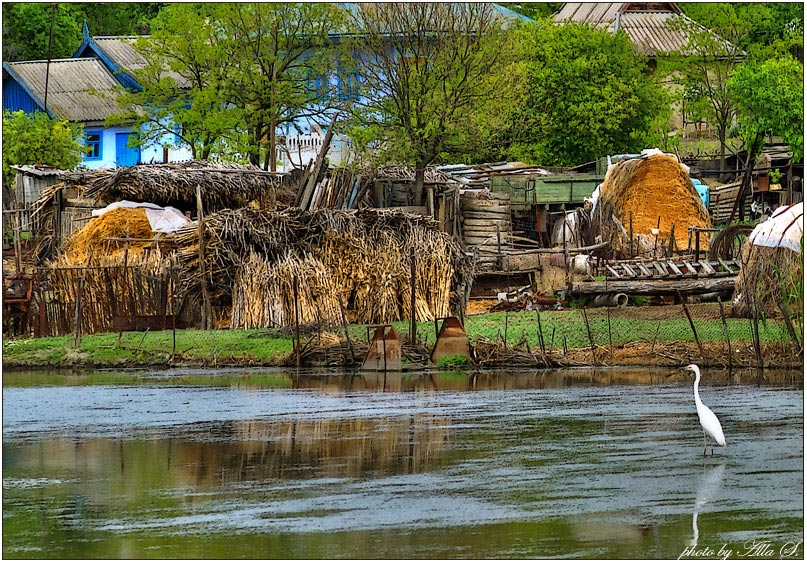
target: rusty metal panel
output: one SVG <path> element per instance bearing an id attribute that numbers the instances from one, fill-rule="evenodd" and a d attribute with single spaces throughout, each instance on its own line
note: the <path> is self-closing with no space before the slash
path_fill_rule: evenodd
<path id="1" fill-rule="evenodd" d="M 376 325 L 367 327 L 368 337 L 370 330 L 374 330 L 374 334 L 364 361 L 360 370 L 377 371 L 401 371 L 402 367 L 401 358 L 401 344 L 395 328 L 391 325 Z"/>
<path id="2" fill-rule="evenodd" d="M 445 317 L 444 319 L 431 355 L 431 361 L 436 364 L 440 359 L 453 356 L 462 356 L 470 361 L 470 346 L 467 334 L 460 320 L 456 317 Z"/>

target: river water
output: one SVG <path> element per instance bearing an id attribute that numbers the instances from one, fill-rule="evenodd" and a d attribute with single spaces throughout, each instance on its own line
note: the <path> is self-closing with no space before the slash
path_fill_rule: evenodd
<path id="1" fill-rule="evenodd" d="M 803 557 L 804 410 L 801 372 L 732 373 L 706 370 L 700 393 L 722 421 L 728 445 L 705 457 L 689 378 L 670 370 L 610 369 L 470 374 L 296 374 L 273 370 L 241 370 L 66 374 L 3 374 L 3 556 L 11 558 L 498 558 L 678 558 L 681 554 L 705 557 Z"/>

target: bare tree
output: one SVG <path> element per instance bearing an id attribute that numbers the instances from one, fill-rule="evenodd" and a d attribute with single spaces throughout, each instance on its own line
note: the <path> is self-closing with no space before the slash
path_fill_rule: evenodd
<path id="1" fill-rule="evenodd" d="M 489 78 L 504 54 L 501 44 L 503 21 L 493 4 L 477 3 L 381 3 L 361 4 L 350 13 L 357 32 L 356 65 L 362 80 L 363 94 L 354 106 L 359 123 L 373 131 L 371 137 L 380 142 L 386 154 L 393 158 L 415 163 L 415 190 L 423 191 L 425 168 L 441 155 L 457 151 L 470 141 L 469 124 L 476 106 L 497 92 Z M 434 214 L 434 195 L 428 192 L 427 205 L 430 213 Z"/>

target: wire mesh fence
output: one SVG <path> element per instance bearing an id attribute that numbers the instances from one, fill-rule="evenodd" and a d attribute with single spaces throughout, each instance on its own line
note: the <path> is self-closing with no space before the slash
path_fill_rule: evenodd
<path id="1" fill-rule="evenodd" d="M 802 366 L 803 318 L 800 311 L 792 315 L 763 312 L 755 317 L 735 316 L 732 302 L 690 303 L 683 299 L 660 306 L 637 306 L 633 297 L 631 305 L 615 301 L 620 306 L 502 312 L 463 318 L 474 352 L 472 360 L 479 366 L 544 367 L 560 365 L 666 365 L 696 363 L 727 367 L 779 365 Z M 350 311 L 337 325 L 316 323 L 248 330 L 230 329 L 225 307 L 217 307 L 214 316 L 216 330 L 202 330 L 193 299 L 183 293 L 175 272 L 167 268 L 162 278 L 142 275 L 130 267 L 68 272 L 75 280 L 63 283 L 60 290 L 42 281 L 21 333 L 42 336 L 71 335 L 77 347 L 85 334 L 106 333 L 102 346 L 127 348 L 136 357 L 160 363 L 177 364 L 189 359 L 209 365 L 297 365 L 309 363 L 356 366 L 369 347 L 367 324 L 349 325 Z M 408 320 L 394 323 L 409 358 L 427 364 L 438 331 L 436 322 L 418 323 L 416 342 L 410 341 Z"/>

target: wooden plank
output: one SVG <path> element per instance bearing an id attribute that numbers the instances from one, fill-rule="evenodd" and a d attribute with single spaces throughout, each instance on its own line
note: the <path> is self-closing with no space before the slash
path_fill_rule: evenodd
<path id="1" fill-rule="evenodd" d="M 642 273 L 644 275 L 648 277 L 652 277 L 653 273 L 643 264 L 637 261 L 636 265 Z"/>
<path id="2" fill-rule="evenodd" d="M 688 272 L 693 275 L 697 275 L 697 271 L 689 262 L 685 261 L 684 264 Z"/>
<path id="3" fill-rule="evenodd" d="M 708 262 L 704 261 L 699 261 L 698 263 L 701 267 L 703 271 L 705 271 L 707 275 L 712 276 L 716 274 L 716 272 Z"/>
<path id="4" fill-rule="evenodd" d="M 621 265 L 625 271 L 631 278 L 635 278 L 638 276 L 637 275 L 633 269 L 627 264 L 622 263 L 624 264 Z"/>
<path id="5" fill-rule="evenodd" d="M 673 271 L 676 275 L 677 276 L 682 276 L 683 274 L 682 272 L 674 262 L 670 261 L 668 261 L 668 265 Z"/>
<path id="6" fill-rule="evenodd" d="M 735 284 L 736 277 L 719 277 L 717 278 L 706 278 L 638 280 L 629 280 L 625 279 L 604 281 L 576 282 L 569 284 L 569 294 L 574 295 L 588 295 L 622 293 L 642 295 L 674 295 L 678 290 L 683 294 L 700 294 L 721 291 L 733 291 Z"/>
<path id="7" fill-rule="evenodd" d="M 654 261 L 653 260 L 652 265 L 661 276 L 667 277 L 669 274 L 666 269 L 661 266 L 658 262 Z"/>
<path id="8" fill-rule="evenodd" d="M 609 265 L 606 264 L 606 269 L 610 272 L 612 276 L 617 278 L 621 278 L 620 274 L 613 268 Z"/>
<path id="9" fill-rule="evenodd" d="M 718 257 L 718 261 L 721 266 L 725 269 L 727 273 L 732 274 L 738 273 L 732 269 L 732 268 L 730 264 L 719 258 Z"/>

